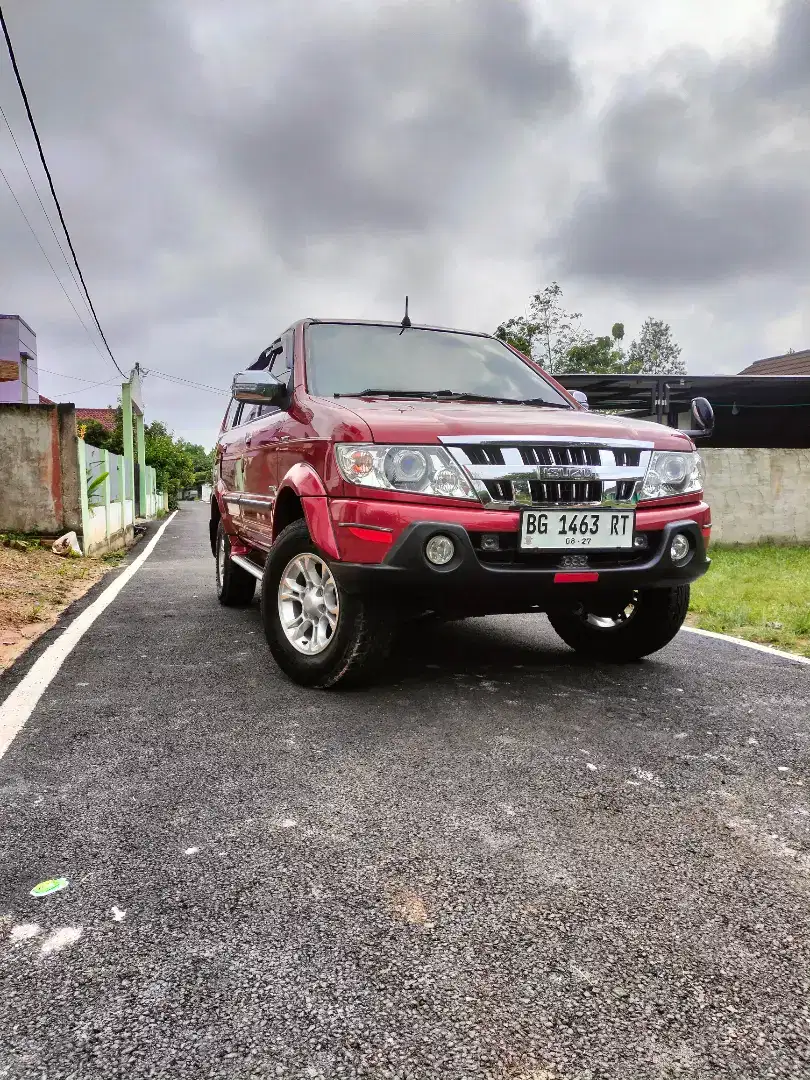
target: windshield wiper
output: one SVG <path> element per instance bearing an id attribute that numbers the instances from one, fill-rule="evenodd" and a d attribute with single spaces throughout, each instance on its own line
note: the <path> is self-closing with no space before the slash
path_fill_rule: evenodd
<path id="1" fill-rule="evenodd" d="M 562 402 L 551 402 L 541 398 L 536 398 L 532 399 L 524 399 L 518 402 L 519 404 L 550 408 L 556 408 L 569 410 L 572 408 L 568 403 Z"/>
<path id="2" fill-rule="evenodd" d="M 333 397 L 359 397 L 374 396 L 457 401 L 486 402 L 505 404 L 529 405 L 553 408 L 571 409 L 569 405 L 565 403 L 549 402 L 542 398 L 526 399 L 520 399 L 447 390 L 432 391 L 428 390 L 398 390 L 378 388 L 369 388 L 359 392 L 345 393 L 335 393 Z"/>
<path id="3" fill-rule="evenodd" d="M 335 398 L 346 397 L 356 397 L 377 396 L 411 398 L 427 398 L 435 396 L 436 391 L 420 390 L 402 390 L 379 388 L 368 388 L 364 390 L 355 392 L 340 392 L 333 395 Z"/>
<path id="4" fill-rule="evenodd" d="M 472 401 L 522 404 L 523 402 L 517 399 L 447 390 L 399 390 L 376 388 L 369 388 L 362 391 L 349 393 L 335 393 L 333 397 L 356 397 L 377 396 L 381 397 L 457 401 Z"/>

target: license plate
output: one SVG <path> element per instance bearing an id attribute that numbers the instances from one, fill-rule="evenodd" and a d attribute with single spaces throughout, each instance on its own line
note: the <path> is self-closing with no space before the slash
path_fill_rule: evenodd
<path id="1" fill-rule="evenodd" d="M 634 512 L 601 509 L 590 511 L 553 511 L 527 510 L 522 513 L 520 549 L 555 549 L 578 550 L 596 549 L 605 550 L 633 548 Z"/>

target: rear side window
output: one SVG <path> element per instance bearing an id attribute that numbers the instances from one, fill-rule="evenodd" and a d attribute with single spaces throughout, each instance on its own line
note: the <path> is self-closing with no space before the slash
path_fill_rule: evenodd
<path id="1" fill-rule="evenodd" d="M 275 356 L 271 368 L 272 374 L 281 382 L 287 383 L 288 387 L 292 392 L 293 384 L 294 350 L 294 331 L 288 331 L 281 338 L 281 349 Z"/>
<path id="2" fill-rule="evenodd" d="M 239 410 L 239 402 L 232 398 L 229 405 L 226 415 L 223 430 L 228 430 L 235 426 L 237 414 Z"/>
<path id="3" fill-rule="evenodd" d="M 291 392 L 293 381 L 293 353 L 294 331 L 288 331 L 264 351 L 256 362 L 251 365 L 249 370 L 267 370 L 278 380 L 287 384 Z M 259 405 L 247 403 L 239 403 L 232 399 L 226 417 L 225 430 L 245 424 L 264 416 L 280 412 L 279 406 L 273 405 Z"/>

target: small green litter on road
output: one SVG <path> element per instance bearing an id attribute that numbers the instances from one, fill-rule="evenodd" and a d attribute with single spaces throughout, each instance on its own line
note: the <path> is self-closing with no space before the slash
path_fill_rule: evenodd
<path id="1" fill-rule="evenodd" d="M 712 564 L 707 574 L 693 584 L 688 624 L 707 630 L 731 635 L 810 657 L 810 547 L 762 545 L 748 548 L 715 546 L 710 547 Z"/>
<path id="2" fill-rule="evenodd" d="M 39 883 L 31 890 L 30 895 L 34 897 L 43 897 L 62 890 L 62 889 L 67 888 L 69 884 L 68 879 L 61 877 L 46 880 Z"/>

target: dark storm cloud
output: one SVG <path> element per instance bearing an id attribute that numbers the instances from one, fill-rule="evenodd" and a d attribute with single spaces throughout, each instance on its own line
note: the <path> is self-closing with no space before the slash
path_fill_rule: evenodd
<path id="1" fill-rule="evenodd" d="M 337 314 L 397 314 L 401 292 L 419 290 L 422 317 L 442 317 L 455 263 L 481 227 L 502 213 L 506 194 L 526 141 L 552 137 L 577 103 L 578 83 L 566 51 L 531 21 L 531 0 L 404 0 L 386 4 L 327 0 L 242 0 L 232 7 L 215 0 L 141 0 L 111 4 L 103 0 L 6 0 L 4 7 L 59 194 L 106 334 L 124 367 L 136 362 L 221 386 L 296 316 L 321 311 Z M 0 203 L 4 256 L 0 263 L 0 292 L 37 329 L 43 366 L 100 380 L 113 370 L 92 346 L 9 199 Z M 1 159 L 56 266 L 83 311 L 7 136 Z M 0 94 L 31 166 L 37 162 L 10 72 L 0 64 Z M 214 431 L 221 404 L 202 394 L 187 403 L 182 427 Z M 149 401 L 175 411 L 177 391 L 151 380 Z M 46 386 L 55 396 L 71 383 Z"/>
<path id="2" fill-rule="evenodd" d="M 517 151 L 520 135 L 565 114 L 576 98 L 577 83 L 569 61 L 555 41 L 532 31 L 527 3 L 498 0 L 434 3 L 399 3 L 364 12 L 334 3 L 315 5 L 294 48 L 273 50 L 262 87 L 254 87 L 251 100 L 240 94 L 240 109 L 229 99 L 221 133 L 228 166 L 245 195 L 259 210 L 268 230 L 289 240 L 368 231 L 387 234 L 431 229 L 449 215 L 455 221 L 470 189 L 501 174 L 501 157 Z"/>
<path id="3" fill-rule="evenodd" d="M 641 87 L 627 85 L 605 114 L 600 140 L 602 181 L 582 193 L 555 241 L 565 272 L 647 285 L 686 286 L 770 273 L 789 273 L 807 264 L 810 212 L 808 107 L 810 103 L 810 7 L 805 0 L 791 0 L 783 6 L 775 39 L 756 55 L 711 62 L 706 56 L 684 51 L 664 58 Z"/>
<path id="4" fill-rule="evenodd" d="M 146 274 L 157 252 L 183 242 L 183 231 L 193 224 L 177 191 L 186 179 L 187 159 L 200 153 L 193 119 L 205 90 L 178 5 L 170 0 L 148 0 L 112 5 L 95 0 L 32 2 L 6 0 L 5 10 L 34 113 L 74 240 L 86 271 L 96 283 L 122 281 L 133 287 L 138 274 Z M 12 75 L 5 64 L 0 82 L 5 106 L 37 180 L 42 176 Z M 30 241 L 21 246 L 13 272 L 29 267 L 37 275 L 43 268 L 40 252 Z M 2 155 L 18 177 L 15 187 L 24 199 L 30 197 L 26 177 L 5 142 Z M 42 178 L 40 191 L 48 190 Z"/>
<path id="5" fill-rule="evenodd" d="M 221 387 L 295 318 L 307 314 L 399 317 L 404 292 L 420 318 L 486 329 L 519 308 L 532 290 L 557 271 L 565 283 L 579 272 L 600 276 L 579 306 L 587 310 L 618 275 L 633 285 L 660 282 L 663 312 L 683 282 L 732 281 L 736 274 L 770 272 L 756 295 L 770 313 L 777 295 L 787 314 L 798 309 L 779 274 L 801 262 L 809 174 L 808 6 L 800 2 L 785 6 L 778 36 L 753 56 L 711 61 L 700 53 L 670 53 L 657 64 L 640 55 L 594 134 L 592 100 L 583 101 L 576 58 L 594 88 L 616 86 L 610 49 L 589 61 L 583 4 L 564 5 L 558 41 L 543 30 L 541 0 L 98 0 L 6 0 L 3 4 L 61 199 L 101 321 L 123 367 L 142 364 Z M 114 375 L 111 363 L 94 351 L 0 181 L 0 295 L 37 329 L 42 366 L 95 381 Z M 160 383 L 156 377 L 147 382 L 150 413 L 198 440 L 211 440 L 223 410 L 216 397 Z M 1 122 L 0 161 L 63 277 L 77 296 Z M 8 65 L 0 63 L 0 97 L 37 177 L 36 157 Z M 576 197 L 584 176 L 602 176 L 557 238 L 547 233 Z M 744 302 L 728 319 L 737 328 L 762 321 Z M 77 396 L 79 404 L 106 404 L 105 389 Z M 45 380 L 44 392 L 56 397 L 74 384 Z M 694 305 L 713 308 L 700 287 Z"/>
<path id="6" fill-rule="evenodd" d="M 502 193 L 498 183 L 513 165 L 523 138 L 553 127 L 576 102 L 579 85 L 562 46 L 532 27 L 529 0 L 435 0 L 429 3 L 358 4 L 313 0 L 307 5 L 243 3 L 230 23 L 219 4 L 150 0 L 112 6 L 97 0 L 29 3 L 11 0 L 7 14 L 57 183 L 85 270 L 104 301 L 105 323 L 118 341 L 129 340 L 144 318 L 180 320 L 277 295 L 286 287 L 285 269 L 362 275 L 382 250 L 396 264 L 402 233 L 418 246 L 402 251 L 401 262 L 434 269 L 442 266 L 449 248 L 470 229 L 468 199 L 488 190 L 494 213 Z M 218 66 L 194 48 L 193 19 L 212 16 L 223 43 Z M 42 277 L 41 254 L 23 235 L 15 273 Z M 74 317 L 67 308 L 59 318 L 64 326 Z M 351 245 L 334 242 L 353 233 Z M 17 131 L 25 130 L 18 110 Z"/>

